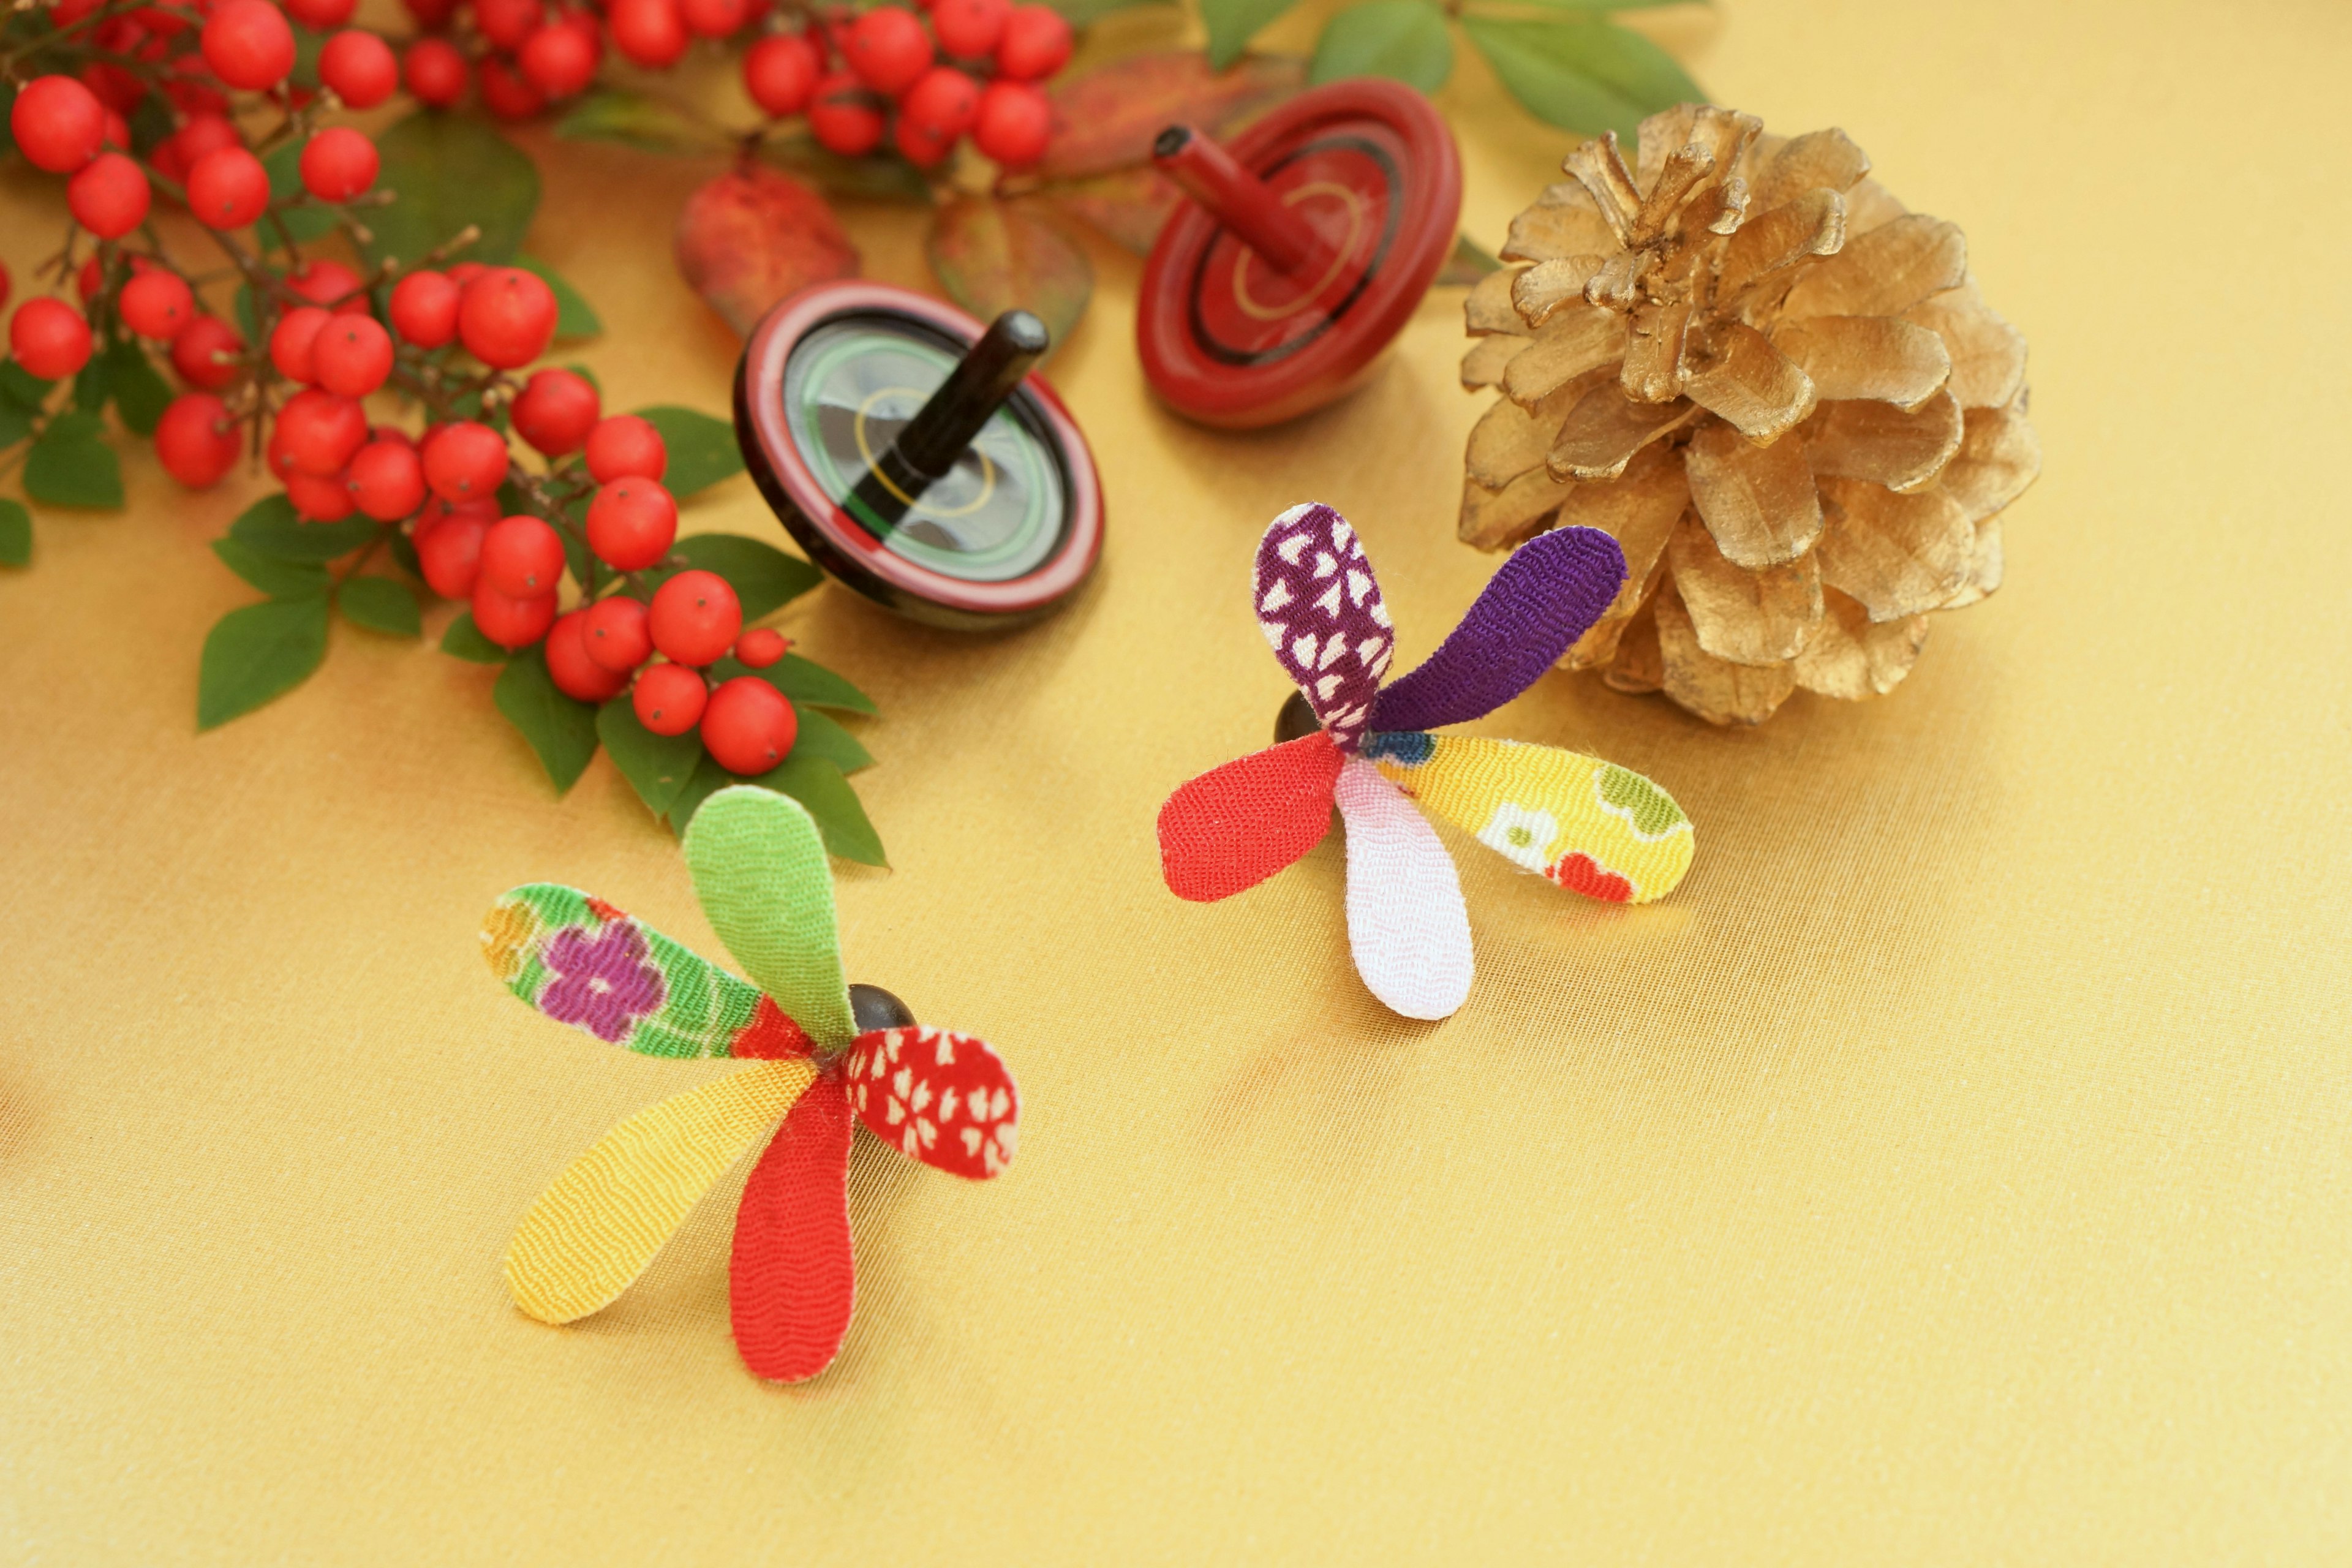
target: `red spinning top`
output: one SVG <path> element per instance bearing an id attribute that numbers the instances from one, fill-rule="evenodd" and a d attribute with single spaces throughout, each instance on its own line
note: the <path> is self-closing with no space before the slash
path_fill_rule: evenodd
<path id="1" fill-rule="evenodd" d="M 1153 150 L 1157 166 L 1192 198 L 1165 224 L 1144 271 L 1137 327 L 1139 351 L 1151 385 L 1177 411 L 1206 424 L 1234 428 L 1272 425 L 1325 405 L 1349 391 L 1407 321 L 1455 247 L 1462 186 L 1458 152 L 1442 119 L 1418 93 L 1395 82 L 1362 78 L 1307 91 L 1268 114 L 1226 147 L 1181 124 L 1162 132 Z"/>

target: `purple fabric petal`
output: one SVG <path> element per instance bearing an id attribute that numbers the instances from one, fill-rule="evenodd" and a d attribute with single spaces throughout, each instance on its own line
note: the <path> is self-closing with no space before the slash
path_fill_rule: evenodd
<path id="1" fill-rule="evenodd" d="M 1380 731 L 1423 731 L 1480 718 L 1525 690 L 1605 612 L 1628 575 L 1622 551 L 1609 534 L 1595 529 L 1571 526 L 1543 534 L 1521 546 L 1503 563 L 1462 621 L 1428 659 L 1378 695 L 1371 722 Z"/>
<path id="2" fill-rule="evenodd" d="M 1354 752 L 1360 742 L 1379 683 L 1393 655 L 1392 624 L 1354 530 L 1335 510 L 1316 502 L 1291 508 L 1270 524 L 1258 547 L 1255 583 L 1255 605 L 1262 629 L 1286 670 L 1307 697 L 1324 730 L 1343 754 Z"/>

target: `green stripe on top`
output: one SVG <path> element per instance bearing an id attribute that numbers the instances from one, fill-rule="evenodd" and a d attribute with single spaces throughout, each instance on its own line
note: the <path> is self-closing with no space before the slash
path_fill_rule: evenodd
<path id="1" fill-rule="evenodd" d="M 535 883 L 510 889 L 485 918 L 480 940 L 491 968 L 516 995 L 543 1014 L 641 1054 L 667 1058 L 726 1057 L 735 1035 L 752 1019 L 760 998 L 759 990 L 614 908 L 572 888 Z"/>

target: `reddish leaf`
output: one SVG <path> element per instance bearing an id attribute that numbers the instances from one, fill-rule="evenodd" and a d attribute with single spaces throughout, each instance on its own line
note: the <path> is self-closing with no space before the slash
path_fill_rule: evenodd
<path id="1" fill-rule="evenodd" d="M 1038 193 L 1118 245 L 1140 256 L 1149 254 L 1163 224 L 1181 198 L 1174 185 L 1149 166 L 1139 166 L 1048 185 Z"/>
<path id="2" fill-rule="evenodd" d="M 1134 165 L 1147 161 L 1154 137 L 1168 125 L 1182 121 L 1214 135 L 1224 135 L 1305 86 L 1305 60 L 1252 54 L 1223 72 L 1213 72 L 1199 51 L 1174 50 L 1127 56 L 1064 82 L 1052 94 L 1055 136 L 1035 173 L 1047 179 L 1071 179 Z"/>
<path id="3" fill-rule="evenodd" d="M 860 258 L 828 205 L 817 192 L 782 174 L 755 165 L 726 173 L 694 192 L 681 212 L 675 235 L 676 259 L 683 278 L 740 334 L 746 334 L 775 302 L 812 283 L 856 274 Z"/>
<path id="4" fill-rule="evenodd" d="M 1068 238 L 1021 205 L 985 196 L 966 196 L 952 201 L 939 212 L 927 240 L 927 257 L 949 298 L 984 322 L 1013 307 L 1025 309 L 1042 318 L 1057 347 L 1084 314 L 1094 284 L 1091 266 L 1084 253 Z"/>

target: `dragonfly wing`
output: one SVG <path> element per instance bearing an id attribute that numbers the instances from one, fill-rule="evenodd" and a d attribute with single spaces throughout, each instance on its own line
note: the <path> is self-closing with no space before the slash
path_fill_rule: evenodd
<path id="1" fill-rule="evenodd" d="M 686 857 L 705 915 L 747 974 L 828 1054 L 845 1047 L 856 1034 L 839 952 L 832 876 L 820 834 L 804 806 L 772 791 L 744 784 L 715 792 L 696 813 L 684 841 Z"/>
<path id="2" fill-rule="evenodd" d="M 504 1267 L 511 1295 L 523 1312 L 546 1322 L 567 1323 L 589 1315 L 618 1298 L 643 1272 L 708 1189 L 802 1098 L 816 1074 L 805 1060 L 764 1062 L 657 1103 L 622 1122 L 562 1173 L 531 1206 L 513 1236 Z"/>
<path id="3" fill-rule="evenodd" d="M 1378 999 L 1405 1016 L 1431 1020 L 1447 1017 L 1465 1002 L 1475 973 L 1470 931 L 1454 864 L 1433 829 L 1413 804 L 1368 761 L 1351 758 L 1338 780 L 1336 796 L 1347 827 L 1348 868 L 1346 903 L 1350 944 L 1360 973 Z"/>
<path id="4" fill-rule="evenodd" d="M 1547 746 L 1481 738 L 1383 732 L 1369 741 L 1365 754 L 1380 771 L 1432 812 L 1454 823 L 1519 865 L 1571 889 L 1612 902 L 1647 902 L 1672 890 L 1691 863 L 1695 841 L 1692 825 L 1670 796 L 1644 777 L 1602 760 Z"/>
<path id="5" fill-rule="evenodd" d="M 854 1110 L 877 1136 L 914 1159 L 960 1176 L 980 1180 L 998 1174 L 1012 1160 L 1017 1142 L 1018 1092 L 1010 1072 L 991 1047 L 973 1037 L 923 1026 L 871 1031 L 860 1037 L 849 1056 L 845 1079 Z"/>
<path id="6" fill-rule="evenodd" d="M 834 1361 L 846 1331 L 854 1306 L 855 1277 L 845 1180 L 855 1123 L 842 1079 L 830 1075 L 818 1079 L 788 1115 L 747 1180 L 738 1214 L 730 1269 L 730 1312 L 738 1351 L 751 1372 L 764 1379 L 795 1384 L 814 1377 Z"/>
<path id="7" fill-rule="evenodd" d="M 1421 731 L 1477 719 L 1520 694 L 1554 664 L 1611 605 L 1628 573 L 1619 542 L 1599 529 L 1570 526 L 1539 536 L 1517 549 L 1496 572 L 1469 611 L 1428 659 L 1378 694 L 1371 722 L 1383 731 Z"/>
<path id="8" fill-rule="evenodd" d="M 1165 882 L 1180 897 L 1197 901 L 1214 901 L 1246 889 L 1299 859 L 1328 832 L 1336 781 L 1343 760 L 1326 734 L 1319 731 L 1224 763 L 1188 782 L 1171 796 L 1159 813 L 1158 835 Z"/>
<path id="9" fill-rule="evenodd" d="M 1334 510 L 1318 502 L 1292 508 L 1276 519 L 1261 540 L 1255 563 L 1254 604 L 1261 627 L 1281 664 L 1308 700 L 1318 721 L 1342 752 L 1353 752 L 1365 731 L 1373 699 L 1393 653 L 1393 626 L 1361 545 L 1350 525 Z"/>
<path id="10" fill-rule="evenodd" d="M 759 990 L 605 902 L 569 887 L 534 883 L 509 890 L 487 914 L 479 937 L 489 966 L 518 997 L 545 1015 L 641 1054 L 669 1058 L 726 1057 L 760 1012 Z"/>

